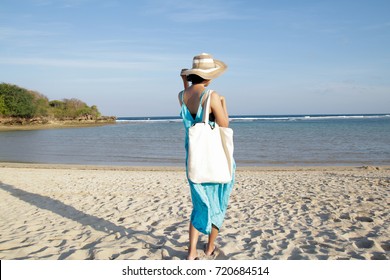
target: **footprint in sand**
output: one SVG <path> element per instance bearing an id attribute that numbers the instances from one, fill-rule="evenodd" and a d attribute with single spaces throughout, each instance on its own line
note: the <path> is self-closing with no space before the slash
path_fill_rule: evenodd
<path id="1" fill-rule="evenodd" d="M 367 238 L 362 238 L 360 239 L 356 239 L 356 241 L 354 243 L 357 248 L 362 249 L 368 249 L 373 247 L 374 245 L 374 241 Z"/>
<path id="2" fill-rule="evenodd" d="M 373 219 L 369 217 L 364 217 L 364 216 L 362 217 L 356 217 L 356 220 L 362 222 L 370 222 L 368 223 L 373 222 Z"/>
<path id="3" fill-rule="evenodd" d="M 381 244 L 382 249 L 386 251 L 390 251 L 390 240 L 383 242 Z"/>
<path id="4" fill-rule="evenodd" d="M 378 252 L 374 252 L 371 257 L 371 260 L 387 260 L 387 258 L 385 254 L 383 253 Z"/>
<path id="5" fill-rule="evenodd" d="M 349 213 L 342 213 L 339 218 L 342 219 L 344 219 L 349 220 L 350 218 L 350 217 Z"/>
<path id="6" fill-rule="evenodd" d="M 153 226 L 153 227 L 158 225 L 160 222 L 161 221 L 156 221 L 152 223 L 151 222 L 151 226 Z"/>

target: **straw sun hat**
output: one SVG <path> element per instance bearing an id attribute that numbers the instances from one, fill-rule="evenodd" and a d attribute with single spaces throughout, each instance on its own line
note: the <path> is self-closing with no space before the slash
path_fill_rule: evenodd
<path id="1" fill-rule="evenodd" d="M 201 53 L 203 54 L 196 55 L 193 59 L 193 64 L 192 69 L 184 69 L 181 73 L 182 75 L 186 75 L 187 76 L 193 74 L 197 75 L 201 77 L 206 80 L 210 80 L 216 78 L 222 74 L 227 68 L 227 65 L 221 61 L 214 59 L 211 55 L 206 53 Z"/>

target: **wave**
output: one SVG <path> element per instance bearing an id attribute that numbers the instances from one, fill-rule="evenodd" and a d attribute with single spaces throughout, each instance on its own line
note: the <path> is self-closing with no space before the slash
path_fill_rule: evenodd
<path id="1" fill-rule="evenodd" d="M 355 119 L 373 119 L 390 118 L 390 114 L 341 114 L 337 115 L 234 115 L 229 118 L 233 122 L 244 122 L 267 121 L 304 121 L 327 120 L 332 120 Z M 169 116 L 167 117 L 118 117 L 117 120 L 118 123 L 153 123 L 157 122 L 176 123 L 182 121 L 180 117 Z"/>
<path id="2" fill-rule="evenodd" d="M 382 118 L 389 118 L 390 115 L 380 114 L 363 114 L 359 115 L 288 115 L 284 116 L 280 115 L 274 116 L 232 116 L 230 121 L 248 121 L 246 122 L 255 121 L 306 121 L 321 120 L 354 119 L 359 119 Z"/>
<path id="3" fill-rule="evenodd" d="M 180 122 L 182 121 L 181 118 L 177 117 L 118 117 L 116 121 L 118 123 L 146 123 L 165 122 Z"/>

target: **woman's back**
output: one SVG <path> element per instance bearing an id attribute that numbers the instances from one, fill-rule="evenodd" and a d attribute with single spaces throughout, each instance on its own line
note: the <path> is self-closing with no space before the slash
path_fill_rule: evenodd
<path id="1" fill-rule="evenodd" d="M 207 90 L 206 89 L 199 93 L 196 93 L 187 98 L 187 103 L 186 100 L 186 92 L 184 91 L 181 92 L 180 95 L 182 107 L 181 108 L 181 115 L 183 119 L 186 129 L 187 129 L 193 125 L 194 123 L 202 121 L 203 117 L 203 102 L 204 102 L 203 98 Z"/>
<path id="2" fill-rule="evenodd" d="M 205 92 L 205 88 L 200 86 L 193 85 L 185 90 L 184 90 L 182 98 L 182 101 L 190 112 L 191 114 L 195 114 L 196 115 L 200 106 L 203 101 L 203 97 Z"/>

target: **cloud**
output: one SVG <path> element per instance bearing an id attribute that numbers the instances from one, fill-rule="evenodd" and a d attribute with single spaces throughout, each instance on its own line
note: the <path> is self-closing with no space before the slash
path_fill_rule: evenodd
<path id="1" fill-rule="evenodd" d="M 381 23 L 370 25 L 368 25 L 363 28 L 363 30 L 377 30 L 386 29 L 390 29 L 390 22 L 383 22 L 385 23 Z"/>
<path id="2" fill-rule="evenodd" d="M 16 57 L 12 58 L 0 57 L 0 64 L 11 65 L 29 65 L 38 66 L 61 67 L 84 68 L 100 68 L 123 69 L 130 69 L 134 70 L 141 69 L 148 69 L 151 67 L 151 63 L 143 61 L 143 62 L 117 61 L 91 60 L 72 59 L 46 58 L 28 58 Z"/>
<path id="3" fill-rule="evenodd" d="M 74 83 L 81 84 L 79 83 L 94 84 L 98 83 L 101 84 L 108 84 L 129 83 L 133 83 L 137 84 L 138 83 L 148 81 L 149 83 L 149 79 L 145 78 L 137 77 L 131 76 L 133 77 L 106 77 L 86 78 L 82 77 L 82 78 L 71 79 L 67 79 L 66 82 L 70 83 Z"/>
<path id="4" fill-rule="evenodd" d="M 367 95 L 374 92 L 381 92 L 389 88 L 384 87 L 376 86 L 360 83 L 356 81 L 350 80 L 345 81 L 337 81 L 325 83 L 321 83 L 316 85 L 314 85 L 308 88 L 310 92 L 316 93 L 321 95 L 336 96 L 340 97 L 342 96 L 346 97 L 350 97 L 358 95 Z"/>
<path id="5" fill-rule="evenodd" d="M 34 54 L 36 56 L 16 55 L 11 57 L 7 56 L 0 56 L 0 65 L 29 66 L 34 66 L 55 67 L 64 68 L 109 69 L 144 71 L 152 72 L 159 71 L 169 71 L 177 68 L 177 65 L 181 63 L 184 59 L 184 56 L 172 53 L 156 53 L 134 52 L 124 52 L 107 49 L 98 49 L 82 48 L 84 49 L 69 50 L 61 54 L 49 56 L 43 52 Z"/>
<path id="6" fill-rule="evenodd" d="M 80 6 L 85 4 L 89 2 L 91 2 L 91 0 L 34 0 L 33 3 L 37 6 L 57 6 L 65 8 L 71 8 Z"/>
<path id="7" fill-rule="evenodd" d="M 236 7 L 239 3 L 235 1 L 209 1 L 201 0 L 190 2 L 191 1 L 174 0 L 158 1 L 154 0 L 146 1 L 145 13 L 152 15 L 164 16 L 170 20 L 177 22 L 201 22 L 227 20 L 236 20 L 245 18 L 244 14 L 238 14 Z"/>
<path id="8" fill-rule="evenodd" d="M 2 40 L 14 38 L 20 38 L 33 37 L 33 38 L 46 36 L 50 36 L 54 34 L 53 32 L 49 32 L 40 30 L 26 29 L 22 29 L 7 27 L 0 27 L 0 39 Z"/>

